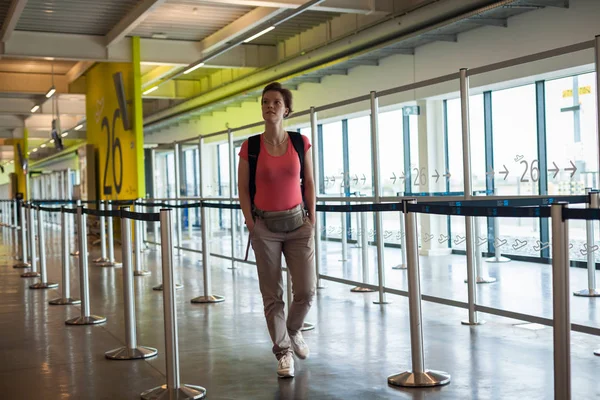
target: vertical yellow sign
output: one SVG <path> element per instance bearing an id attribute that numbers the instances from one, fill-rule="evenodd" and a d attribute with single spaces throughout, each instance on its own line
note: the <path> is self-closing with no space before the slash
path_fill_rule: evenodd
<path id="1" fill-rule="evenodd" d="M 87 137 L 88 143 L 92 144 L 97 148 L 98 178 L 98 197 L 102 199 L 133 199 L 144 196 L 144 177 L 143 160 L 137 160 L 143 153 L 143 141 L 142 126 L 134 117 L 134 72 L 133 65 L 129 63 L 98 63 L 87 74 L 86 108 L 87 124 Z"/>

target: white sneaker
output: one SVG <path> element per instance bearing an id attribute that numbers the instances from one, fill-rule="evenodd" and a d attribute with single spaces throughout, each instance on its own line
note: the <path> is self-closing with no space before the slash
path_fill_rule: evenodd
<path id="1" fill-rule="evenodd" d="M 278 364 L 278 368 L 277 373 L 279 377 L 284 378 L 290 377 L 294 377 L 294 361 L 293 356 L 291 352 L 287 352 L 284 356 L 281 357 Z"/>
<path id="2" fill-rule="evenodd" d="M 307 359 L 309 356 L 309 348 L 305 341 L 304 341 L 302 333 L 300 331 L 295 335 L 290 335 L 291 344 L 294 351 L 297 357 L 301 359 Z"/>

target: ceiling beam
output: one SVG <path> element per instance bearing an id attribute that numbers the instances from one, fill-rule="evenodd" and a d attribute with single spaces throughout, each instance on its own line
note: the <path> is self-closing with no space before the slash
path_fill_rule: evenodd
<path id="1" fill-rule="evenodd" d="M 83 75 L 86 71 L 94 65 L 94 61 L 81 61 L 76 64 L 67 72 L 66 76 L 69 83 L 73 82 Z"/>
<path id="2" fill-rule="evenodd" d="M 50 57 L 59 60 L 103 62 L 132 62 L 131 45 L 131 38 L 127 37 L 107 49 L 101 36 L 21 31 L 15 31 L 0 54 L 4 58 L 38 58 Z M 141 62 L 148 64 L 167 65 L 183 67 L 188 65 L 202 57 L 199 42 L 155 39 L 147 39 L 141 38 Z M 259 68 L 269 66 L 277 60 L 277 49 L 273 46 L 248 44 L 234 49 L 207 62 L 207 66 L 236 68 L 241 67 Z"/>
<path id="3" fill-rule="evenodd" d="M 54 85 L 58 93 L 68 93 L 68 85 L 67 78 L 63 75 L 56 75 L 53 79 L 52 75 L 46 74 L 20 73 L 6 72 L 0 72 L 0 93 L 18 93 L 41 94 L 45 94 L 52 85 L 54 80 Z"/>
<path id="4" fill-rule="evenodd" d="M 121 40 L 137 27 L 144 19 L 158 7 L 163 4 L 166 0 L 144 0 L 126 15 L 105 35 L 105 45 L 108 47 Z"/>
<path id="5" fill-rule="evenodd" d="M 393 1 L 383 0 L 374 1 L 372 0 L 327 0 L 325 3 L 312 7 L 312 11 L 330 12 L 356 14 L 385 14 L 393 12 Z M 201 3 L 210 4 L 220 4 L 242 6 L 265 7 L 292 9 L 300 7 L 305 2 L 302 0 L 201 0 Z"/>
<path id="6" fill-rule="evenodd" d="M 508 22 L 507 18 L 473 18 L 468 20 L 471 22 L 484 26 L 508 27 Z"/>
<path id="7" fill-rule="evenodd" d="M 219 47 L 224 45 L 240 36 L 241 36 L 265 22 L 283 12 L 285 9 L 281 8 L 257 7 L 223 28 L 206 38 L 200 42 L 200 48 L 203 54 L 214 50 Z"/>
<path id="8" fill-rule="evenodd" d="M 7 14 L 2 25 L 2 29 L 0 31 L 0 42 L 6 42 L 10 38 L 25 7 L 28 0 L 13 0 L 11 4 Z"/>

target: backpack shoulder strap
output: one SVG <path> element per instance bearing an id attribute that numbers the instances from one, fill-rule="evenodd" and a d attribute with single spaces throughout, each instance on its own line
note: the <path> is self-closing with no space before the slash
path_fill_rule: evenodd
<path id="1" fill-rule="evenodd" d="M 298 155 L 300 163 L 300 172 L 301 190 L 303 201 L 304 199 L 304 158 L 305 154 L 304 149 L 304 141 L 302 135 L 298 132 L 288 132 L 289 136 L 294 148 Z"/>
<path id="2" fill-rule="evenodd" d="M 249 189 L 251 204 L 254 205 L 254 199 L 256 192 L 256 172 L 257 166 L 258 156 L 260 152 L 260 135 L 255 135 L 248 138 L 248 151 L 249 173 Z"/>

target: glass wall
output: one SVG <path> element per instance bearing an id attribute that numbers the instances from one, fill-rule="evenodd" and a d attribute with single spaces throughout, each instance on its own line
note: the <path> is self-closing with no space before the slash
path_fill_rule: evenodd
<path id="1" fill-rule="evenodd" d="M 496 90 L 475 89 L 480 93 L 470 96 L 470 129 L 472 188 L 486 196 L 493 188 L 498 196 L 524 196 L 544 194 L 560 195 L 583 194 L 586 188 L 599 186 L 596 130 L 595 74 L 587 73 Z M 425 190 L 415 178 L 424 168 L 419 161 L 419 138 L 425 136 L 429 139 L 445 128 L 443 160 L 428 160 L 428 168 L 436 168 L 440 175 L 451 174 L 444 189 L 448 192 L 463 192 L 463 161 L 460 99 L 454 93 L 446 98 L 436 97 L 437 102 L 444 101 L 443 117 L 433 117 L 430 128 L 426 109 L 414 116 L 416 107 L 398 103 L 379 113 L 379 147 L 382 196 L 390 198 L 406 191 L 403 176 L 410 174 L 409 191 L 420 192 Z M 362 116 L 343 116 L 319 124 L 316 137 L 322 150 L 318 156 L 321 167 L 317 187 L 319 196 L 351 197 L 374 195 L 373 170 L 371 163 L 370 117 L 367 104 Z M 540 242 L 546 225 L 534 219 L 501 218 L 496 237 L 506 244 L 501 248 L 502 254 L 540 257 Z M 228 143 L 207 145 L 212 169 L 204 182 L 210 194 L 229 197 L 229 191 L 229 158 Z M 171 197 L 175 196 L 173 152 L 163 151 L 157 154 L 156 167 L 159 172 L 156 176 L 157 197 Z M 191 148 L 184 151 L 185 195 L 198 196 L 197 149 Z M 338 213 L 322 213 L 323 238 L 339 241 L 342 236 L 342 216 Z M 389 245 L 398 245 L 400 241 L 399 217 L 392 213 L 384 213 L 384 242 Z M 451 238 L 447 241 L 453 249 L 464 250 L 465 242 L 452 240 L 465 234 L 464 217 L 451 217 L 450 223 Z M 349 241 L 359 241 L 359 221 L 354 214 L 345 218 Z M 585 240 L 585 223 L 575 220 L 570 226 L 571 239 L 581 241 Z M 221 228 L 230 228 L 229 212 L 218 211 L 215 220 Z M 494 230 L 485 218 L 478 218 L 480 238 Z M 366 229 L 370 240 L 375 239 L 373 217 L 368 216 Z M 307 125 L 289 130 L 298 130 L 312 141 L 312 130 Z M 244 138 L 235 143 L 235 172 L 237 168 L 239 150 Z M 419 125 L 426 122 L 428 132 L 419 132 Z M 540 167 L 540 157 L 547 163 L 547 171 Z M 423 109 L 429 101 L 423 98 L 419 103 Z M 427 171 L 428 179 L 434 179 L 434 171 Z M 493 237 L 486 250 L 493 251 Z M 519 243 L 528 242 L 529 246 L 512 246 Z M 493 163 L 493 168 L 486 168 L 487 163 Z"/>

